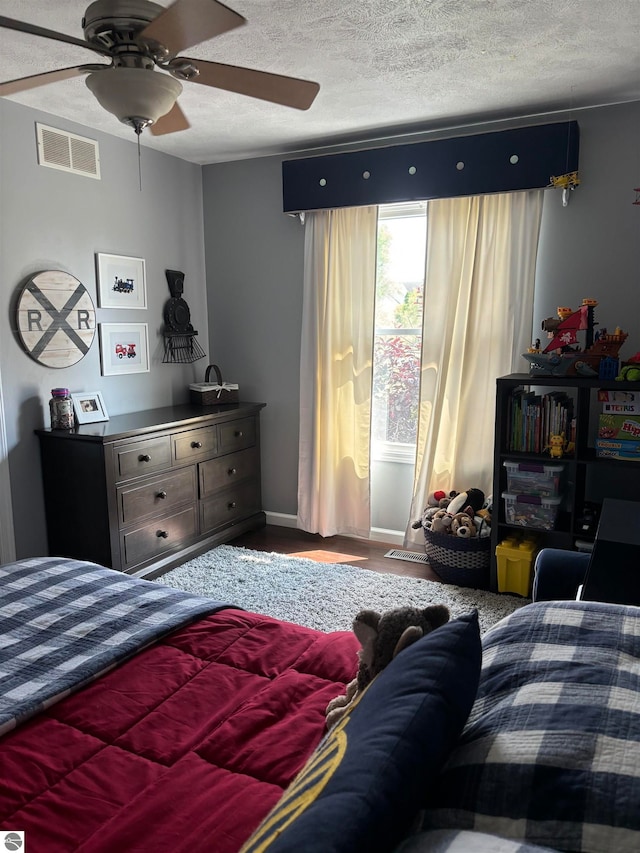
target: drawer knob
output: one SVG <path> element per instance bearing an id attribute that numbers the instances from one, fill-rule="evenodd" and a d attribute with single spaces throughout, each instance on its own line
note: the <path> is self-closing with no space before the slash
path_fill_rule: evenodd
<path id="1" fill-rule="evenodd" d="M 199 441 L 194 441 L 191 443 L 191 447 L 195 449 L 197 449 L 202 447 L 202 443 Z"/>
<path id="2" fill-rule="evenodd" d="M 152 459 L 151 458 L 149 454 L 143 454 L 139 455 L 139 461 L 142 462 L 148 462 Z"/>
<path id="3" fill-rule="evenodd" d="M 241 430 L 236 430 L 234 434 L 238 438 L 243 436 L 243 431 Z"/>
<path id="4" fill-rule="evenodd" d="M 167 496 L 167 492 L 163 490 L 157 493 L 157 498 L 161 499 L 165 499 Z"/>
<path id="5" fill-rule="evenodd" d="M 230 509 L 228 510 L 235 509 L 237 505 L 235 501 L 234 501 L 227 503 L 227 508 Z"/>
<path id="6" fill-rule="evenodd" d="M 162 538 L 164 539 L 168 538 L 168 532 L 164 530 L 159 530 L 156 534 L 158 538 Z"/>
<path id="7" fill-rule="evenodd" d="M 228 469 L 228 475 L 231 476 L 235 475 L 237 473 L 237 469 L 234 467 Z"/>

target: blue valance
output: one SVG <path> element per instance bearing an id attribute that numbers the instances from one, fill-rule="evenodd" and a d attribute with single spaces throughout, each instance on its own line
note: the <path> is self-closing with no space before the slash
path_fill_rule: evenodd
<path id="1" fill-rule="evenodd" d="M 283 207 L 285 212 L 391 203 L 541 188 L 549 185 L 551 177 L 578 170 L 579 144 L 578 122 L 570 121 L 472 135 L 289 160 L 282 162 L 283 190 Z"/>

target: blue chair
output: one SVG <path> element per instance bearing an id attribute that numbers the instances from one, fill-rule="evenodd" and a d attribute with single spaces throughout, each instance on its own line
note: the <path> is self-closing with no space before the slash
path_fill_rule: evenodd
<path id="1" fill-rule="evenodd" d="M 584 582 L 590 557 L 588 553 L 549 548 L 544 548 L 538 554 L 535 560 L 532 597 L 533 601 L 570 600 L 575 600 L 579 586 Z"/>

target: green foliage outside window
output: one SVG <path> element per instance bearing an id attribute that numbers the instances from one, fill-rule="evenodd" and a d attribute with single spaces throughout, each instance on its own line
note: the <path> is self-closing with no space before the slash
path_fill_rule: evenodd
<path id="1" fill-rule="evenodd" d="M 421 334 L 423 311 L 423 281 L 415 281 L 424 262 L 423 255 L 416 255 L 409 281 L 401 280 L 391 273 L 393 251 L 397 263 L 397 249 L 394 245 L 394 235 L 385 221 L 380 221 L 378 229 L 376 299 L 376 332 L 374 344 L 374 366 L 372 432 L 374 440 L 393 443 L 415 444 L 417 435 L 421 354 Z M 419 251 L 417 244 L 411 243 L 401 251 L 412 253 L 414 248 Z"/>

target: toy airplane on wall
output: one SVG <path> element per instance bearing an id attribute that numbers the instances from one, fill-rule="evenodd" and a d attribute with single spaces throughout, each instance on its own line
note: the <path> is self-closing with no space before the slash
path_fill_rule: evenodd
<path id="1" fill-rule="evenodd" d="M 551 176 L 550 181 L 550 186 L 557 188 L 565 188 L 572 189 L 576 187 L 581 183 L 577 171 L 573 171 L 559 176 Z"/>
<path id="2" fill-rule="evenodd" d="M 568 204 L 570 190 L 574 190 L 580 183 L 580 179 L 577 171 L 573 171 L 559 176 L 551 176 L 549 187 L 562 189 L 562 203 L 565 208 Z"/>
<path id="3" fill-rule="evenodd" d="M 604 328 L 595 332 L 594 308 L 598 304 L 596 299 L 583 299 L 582 304 L 576 311 L 566 308 L 558 308 L 558 319 L 548 318 L 542 322 L 542 330 L 551 334 L 551 340 L 543 351 L 536 347 L 522 356 L 530 363 L 530 374 L 535 375 L 552 375 L 556 376 L 573 375 L 597 376 L 600 362 L 603 358 L 617 358 L 621 347 L 629 335 L 617 327 L 611 335 Z M 579 343 L 578 332 L 585 332 L 585 343 L 582 349 Z"/>

